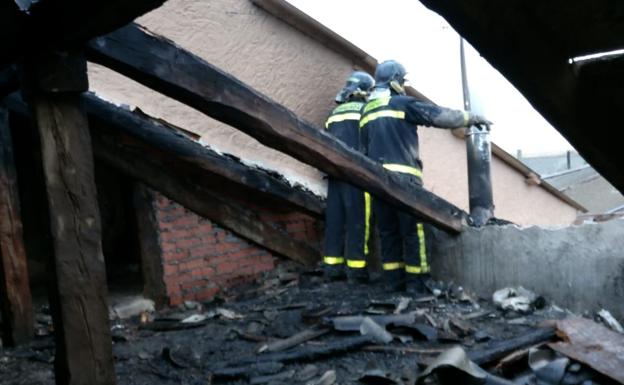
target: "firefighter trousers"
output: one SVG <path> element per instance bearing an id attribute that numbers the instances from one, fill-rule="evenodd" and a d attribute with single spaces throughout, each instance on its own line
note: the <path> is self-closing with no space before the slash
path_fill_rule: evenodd
<path id="1" fill-rule="evenodd" d="M 370 197 L 361 190 L 343 181 L 329 178 L 325 222 L 324 257 L 324 265 L 341 265 L 345 264 L 352 269 L 364 269 L 366 265 L 366 256 L 368 252 L 367 242 L 369 233 L 370 211 Z"/>
<path id="2" fill-rule="evenodd" d="M 397 279 L 405 275 L 407 279 L 418 277 L 431 272 L 427 256 L 428 252 L 426 241 L 426 225 L 416 216 L 406 213 L 379 199 L 374 199 L 373 204 L 373 211 L 375 215 L 380 235 L 383 271 L 385 276 L 391 279 Z"/>

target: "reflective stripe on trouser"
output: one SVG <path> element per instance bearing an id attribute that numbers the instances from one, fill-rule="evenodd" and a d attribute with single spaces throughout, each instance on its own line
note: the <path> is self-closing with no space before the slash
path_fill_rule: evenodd
<path id="1" fill-rule="evenodd" d="M 324 256 L 323 261 L 326 265 L 340 265 L 344 264 L 344 259 L 343 257 L 331 256 Z"/>
<path id="2" fill-rule="evenodd" d="M 380 200 L 375 199 L 373 202 L 373 209 L 376 217 L 381 239 L 382 263 L 382 267 L 384 271 L 394 271 L 402 268 L 408 275 L 428 273 L 430 270 L 427 258 L 427 252 L 425 236 L 425 225 L 419 222 L 417 217 L 403 212 Z"/>
<path id="3" fill-rule="evenodd" d="M 329 179 L 325 223 L 324 256 L 344 256 L 348 268 L 358 269 L 365 268 L 366 264 L 365 242 L 366 238 L 366 210 L 364 192 L 344 182 L 331 178 Z"/>

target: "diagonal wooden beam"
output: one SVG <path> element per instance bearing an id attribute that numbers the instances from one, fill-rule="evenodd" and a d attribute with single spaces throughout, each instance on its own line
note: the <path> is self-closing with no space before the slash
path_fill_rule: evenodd
<path id="1" fill-rule="evenodd" d="M 111 165 L 200 215 L 213 221 L 241 236 L 275 253 L 306 265 L 311 265 L 319 261 L 320 253 L 307 243 L 295 240 L 289 234 L 264 222 L 254 213 L 232 199 L 232 194 L 211 183 L 211 179 L 226 176 L 243 187 L 247 186 L 249 190 L 263 188 L 266 194 L 295 206 L 305 204 L 309 209 L 319 204 L 309 194 L 295 190 L 284 182 L 267 176 L 259 171 L 247 168 L 235 162 L 232 164 L 206 148 L 145 117 L 115 106 L 92 95 L 88 95 L 82 98 L 89 118 L 95 157 Z M 12 95 L 4 102 L 11 110 L 24 115 L 27 107 L 17 95 Z M 232 169 L 223 169 L 224 164 Z"/>
<path id="2" fill-rule="evenodd" d="M 178 174 L 194 178 L 204 189 L 219 191 L 233 197 L 243 199 L 259 206 L 279 206 L 289 209 L 302 211 L 317 218 L 323 218 L 325 203 L 312 193 L 293 186 L 284 179 L 263 170 L 245 165 L 233 157 L 217 153 L 180 133 L 178 129 L 161 120 L 156 120 L 144 114 L 131 111 L 103 100 L 92 94 L 85 94 L 83 98 L 90 121 L 97 123 L 97 128 L 104 130 L 105 135 L 116 138 L 116 145 L 120 152 L 125 151 L 141 152 L 146 156 L 160 159 L 168 168 Z M 5 98 L 5 105 L 24 116 L 27 112 L 27 106 L 17 93 Z"/>
<path id="3" fill-rule="evenodd" d="M 236 79 L 162 37 L 150 34 L 134 24 L 91 42 L 88 48 L 89 60 L 102 64 L 166 95 L 178 100 L 236 128 L 255 138 L 264 144 L 294 157 L 330 175 L 349 182 L 370 192 L 376 196 L 422 217 L 451 232 L 461 232 L 462 220 L 462 210 L 422 188 L 405 182 L 401 176 L 387 171 L 363 155 L 349 148 L 329 135 L 298 118 L 295 114 Z"/>

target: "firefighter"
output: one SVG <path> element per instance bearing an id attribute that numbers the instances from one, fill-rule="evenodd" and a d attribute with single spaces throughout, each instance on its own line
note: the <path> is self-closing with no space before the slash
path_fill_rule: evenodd
<path id="1" fill-rule="evenodd" d="M 349 281 L 356 283 L 366 282 L 368 278 L 366 263 L 366 256 L 368 252 L 367 240 L 369 232 L 370 204 L 370 197 L 361 190 L 342 181 L 330 177 L 328 181 L 327 208 L 326 206 L 324 249 L 324 272 L 326 277 L 330 279 L 338 279 L 344 277 L 345 272 Z M 345 85 L 337 95 L 335 101 L 339 104 L 331 113 L 326 122 L 325 126 L 328 132 L 343 142 L 348 146 L 359 151 L 361 147 L 359 129 L 360 111 L 374 85 L 374 78 L 366 72 L 356 71 L 350 75 Z"/>
<path id="2" fill-rule="evenodd" d="M 398 61 L 390 60 L 379 64 L 375 73 L 376 84 L 368 102 L 362 110 L 360 126 L 364 151 L 369 157 L 383 165 L 386 169 L 399 174 L 407 181 L 422 186 L 422 162 L 420 158 L 417 125 L 452 129 L 472 125 L 491 124 L 487 120 L 480 116 L 464 111 L 454 110 L 423 102 L 413 97 L 406 96 L 404 86 L 406 70 Z M 373 212 L 376 218 L 380 234 L 384 282 L 393 290 L 405 288 L 409 293 L 417 295 L 426 293 L 425 282 L 430 271 L 426 238 L 427 228 L 423 221 L 413 215 L 405 213 L 381 200 L 373 199 Z"/>

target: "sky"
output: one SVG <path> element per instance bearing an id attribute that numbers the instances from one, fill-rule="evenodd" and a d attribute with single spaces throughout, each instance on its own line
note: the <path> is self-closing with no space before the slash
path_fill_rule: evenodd
<path id="1" fill-rule="evenodd" d="M 463 108 L 461 81 L 459 46 L 460 37 L 442 17 L 426 8 L 418 0 L 385 0 L 381 1 L 361 0 L 287 0 L 292 4 L 379 60 L 396 59 L 407 67 L 409 84 L 439 105 L 459 109 Z M 494 122 L 492 129 L 492 141 L 514 156 L 520 149 L 523 155 L 557 154 L 572 149 L 569 143 L 544 119 L 516 89 L 473 48 L 466 42 L 466 59 L 468 79 L 473 105 L 490 120 Z"/>

